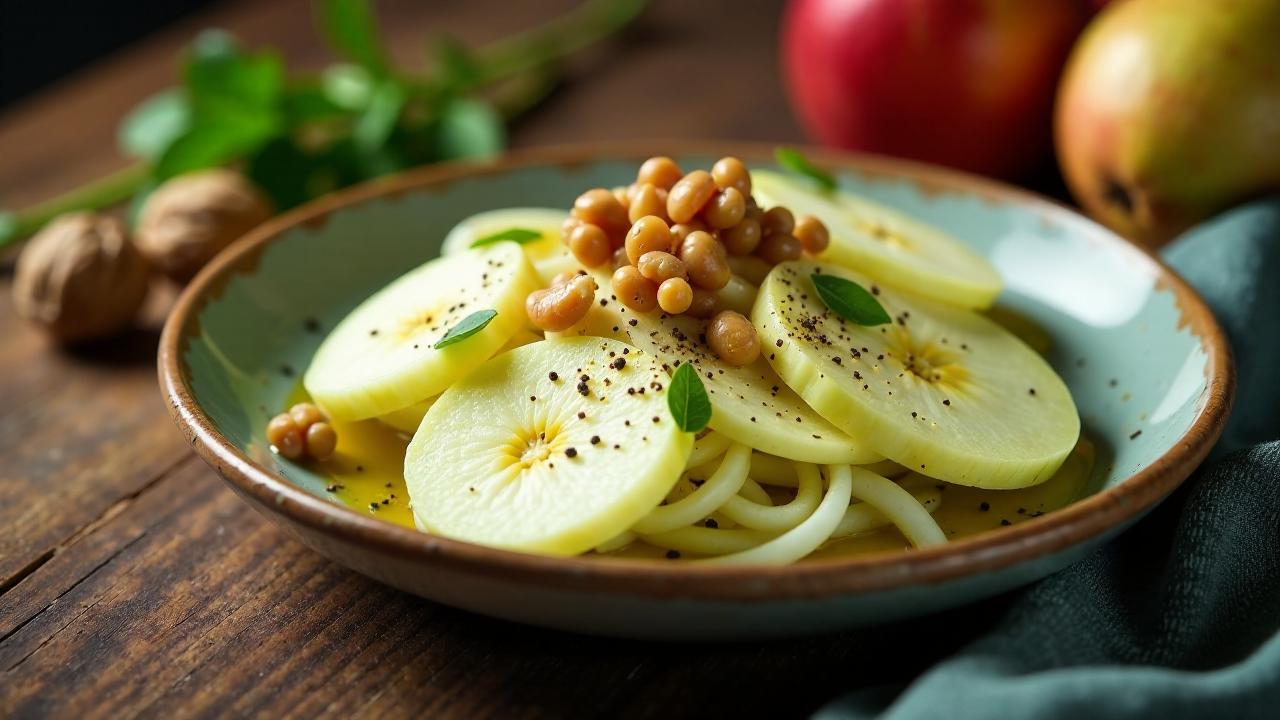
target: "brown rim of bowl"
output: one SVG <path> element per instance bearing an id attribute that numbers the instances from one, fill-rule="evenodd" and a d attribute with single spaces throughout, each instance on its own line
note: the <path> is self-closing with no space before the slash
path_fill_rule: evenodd
<path id="1" fill-rule="evenodd" d="M 1193 424 L 1161 457 L 1116 485 L 1042 517 L 933 548 L 815 560 L 787 566 L 713 566 L 629 559 L 536 556 L 426 534 L 374 519 L 310 494 L 251 460 L 218 432 L 192 396 L 181 357 L 185 340 L 197 326 L 198 312 L 232 275 L 252 269 L 261 250 L 285 231 L 320 220 L 331 213 L 368 200 L 441 185 L 469 176 L 496 174 L 523 167 L 545 165 L 567 168 L 601 160 L 644 160 L 655 148 L 672 155 L 736 156 L 756 161 L 771 161 L 773 146 L 734 142 L 638 141 L 557 146 L 515 151 L 487 163 L 453 163 L 419 169 L 338 192 L 281 215 L 255 229 L 211 261 L 184 290 L 166 322 L 159 347 L 159 379 L 173 418 L 200 456 L 241 493 L 261 507 L 323 535 L 384 554 L 424 562 L 442 570 L 559 589 L 647 596 L 743 601 L 814 598 L 936 584 L 966 576 L 1002 570 L 1018 563 L 1057 553 L 1136 518 L 1175 489 L 1200 464 L 1220 434 L 1233 401 L 1235 376 L 1227 338 L 1200 297 L 1175 273 L 1154 256 L 1105 230 L 1103 236 L 1147 265 L 1160 286 L 1172 291 L 1184 322 L 1200 340 L 1208 356 L 1207 385 Z M 908 161 L 811 149 L 806 153 L 821 164 L 867 176 L 911 182 L 925 192 L 973 192 L 990 202 L 1016 202 L 1053 217 L 1077 222 L 1083 217 L 1054 201 L 986 179 Z"/>

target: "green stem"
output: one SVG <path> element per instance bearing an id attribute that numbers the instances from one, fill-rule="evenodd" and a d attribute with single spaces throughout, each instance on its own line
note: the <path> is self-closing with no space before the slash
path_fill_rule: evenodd
<path id="1" fill-rule="evenodd" d="M 62 195 L 29 207 L 11 216 L 9 222 L 0 227 L 0 248 L 16 242 L 36 232 L 45 224 L 59 215 L 73 210 L 97 210 L 107 208 L 128 200 L 148 179 L 149 167 L 144 163 L 136 163 L 113 173 L 76 188 Z"/>
<path id="2" fill-rule="evenodd" d="M 554 62 L 612 34 L 633 20 L 647 4 L 648 0 L 587 0 L 583 4 L 544 25 L 505 38 L 478 50 L 476 56 L 479 71 L 471 83 L 461 90 L 476 90 L 515 76 L 530 74 L 515 92 L 498 93 L 495 103 L 503 116 L 509 119 L 522 113 L 548 93 L 554 84 L 547 73 Z M 142 187 L 148 179 L 149 167 L 144 163 L 138 163 L 16 213 L 0 212 L 0 249 L 18 242 L 37 231 L 57 215 L 74 210 L 98 210 L 124 202 Z M 438 89 L 432 77 L 413 84 L 415 90 L 429 97 Z"/>
<path id="3" fill-rule="evenodd" d="M 553 61 L 571 54 L 612 34 L 633 20 L 646 6 L 648 0 L 588 0 L 581 5 L 544 25 L 502 39 L 480 49 L 477 53 L 479 72 L 473 86 L 485 85 L 496 80 L 543 67 Z"/>

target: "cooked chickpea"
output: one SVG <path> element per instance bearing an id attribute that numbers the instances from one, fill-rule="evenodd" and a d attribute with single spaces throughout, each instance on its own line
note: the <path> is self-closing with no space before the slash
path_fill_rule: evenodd
<path id="1" fill-rule="evenodd" d="M 734 366 L 745 366 L 756 360 L 760 353 L 760 343 L 755 328 L 747 318 L 737 312 L 726 310 L 715 315 L 708 324 L 706 333 L 707 343 L 721 360 Z"/>
<path id="2" fill-rule="evenodd" d="M 628 209 L 631 201 L 631 194 L 628 186 L 620 186 L 612 189 L 612 193 L 617 201 L 624 209 Z"/>
<path id="3" fill-rule="evenodd" d="M 753 284 L 757 285 L 761 284 L 772 268 L 772 265 L 753 255 L 745 256 L 729 256 L 729 264 L 732 272 Z"/>
<path id="4" fill-rule="evenodd" d="M 799 240 L 790 234 L 780 233 L 772 233 L 765 236 L 755 254 L 769 264 L 776 264 L 801 258 L 803 248 Z"/>
<path id="5" fill-rule="evenodd" d="M 599 226 L 607 235 L 621 237 L 626 231 L 630 224 L 627 219 L 627 210 L 610 191 L 602 188 L 595 188 L 584 193 L 575 200 L 572 215 L 585 222 Z"/>
<path id="6" fill-rule="evenodd" d="M 664 312 L 673 315 L 678 315 L 688 310 L 693 300 L 693 290 L 687 281 L 679 277 L 672 277 L 662 282 L 659 287 L 657 293 L 658 304 Z"/>
<path id="7" fill-rule="evenodd" d="M 718 290 L 728 283 L 731 273 L 724 247 L 708 233 L 700 231 L 694 231 L 681 243 L 680 256 L 686 266 L 688 274 L 693 284 L 708 290 Z"/>
<path id="8" fill-rule="evenodd" d="M 697 231 L 701 231 L 705 232 L 709 230 L 705 223 L 699 218 L 695 218 L 687 223 L 679 223 L 671 226 L 671 231 L 674 239 L 677 244 L 681 243 L 691 233 Z"/>
<path id="9" fill-rule="evenodd" d="M 687 271 L 684 263 L 673 254 L 662 251 L 650 251 L 641 256 L 636 266 L 643 276 L 657 284 L 673 278 L 687 278 Z"/>
<path id="10" fill-rule="evenodd" d="M 763 214 L 760 221 L 763 232 L 767 235 L 771 233 L 791 233 L 795 226 L 794 216 L 786 207 L 778 206 L 770 209 Z"/>
<path id="11" fill-rule="evenodd" d="M 561 234 L 563 242 L 567 245 L 570 237 L 574 229 L 583 224 L 582 221 L 572 215 L 571 215 L 562 222 L 561 229 Z"/>
<path id="12" fill-rule="evenodd" d="M 628 210 L 630 222 L 634 223 L 644 216 L 656 216 L 665 221 L 667 217 L 666 211 L 667 191 L 657 187 L 650 183 L 638 186 Z"/>
<path id="13" fill-rule="evenodd" d="M 586 315 L 595 299 L 596 283 L 590 275 L 575 275 L 572 279 L 546 289 L 535 291 L 528 296 L 525 303 L 526 313 L 532 323 L 543 330 L 555 332 L 565 330 L 579 321 Z"/>
<path id="14" fill-rule="evenodd" d="M 721 308 L 720 300 L 715 292 L 695 287 L 692 290 L 691 304 L 684 314 L 704 319 L 714 316 Z"/>
<path id="15" fill-rule="evenodd" d="M 327 419 L 315 404 L 305 402 L 296 404 L 290 408 L 289 414 L 299 428 L 305 428 L 317 422 L 327 421 Z"/>
<path id="16" fill-rule="evenodd" d="M 702 216 L 710 227 L 718 229 L 730 228 L 740 223 L 744 218 L 746 207 L 744 196 L 735 188 L 731 187 L 719 191 L 714 194 L 711 200 L 703 210 Z"/>
<path id="17" fill-rule="evenodd" d="M 303 433 L 291 413 L 282 413 L 275 416 L 267 423 L 267 437 L 271 445 L 276 449 L 278 453 L 289 459 L 299 459 L 302 455 L 304 450 Z"/>
<path id="18" fill-rule="evenodd" d="M 631 264 L 630 262 L 625 245 L 619 247 L 614 250 L 611 261 L 611 269 L 616 270 L 620 267 Z"/>
<path id="19" fill-rule="evenodd" d="M 635 222 L 626 236 L 625 245 L 628 258 L 631 264 L 637 264 L 641 256 L 648 252 L 655 251 L 671 252 L 674 246 L 674 241 L 669 228 L 663 220 L 655 216 L 645 216 Z"/>
<path id="20" fill-rule="evenodd" d="M 658 156 L 647 159 L 641 166 L 638 172 L 636 182 L 640 184 L 649 183 L 658 188 L 669 190 L 683 177 L 683 171 L 670 157 Z"/>
<path id="21" fill-rule="evenodd" d="M 744 218 L 741 222 L 721 232 L 721 238 L 728 252 L 733 255 L 749 255 L 756 250 L 762 238 L 762 233 L 760 225 L 756 219 Z"/>
<path id="22" fill-rule="evenodd" d="M 549 283 L 549 287 L 556 287 L 572 280 L 581 274 L 581 272 L 572 270 L 566 270 L 554 276 Z"/>
<path id="23" fill-rule="evenodd" d="M 601 228 L 594 224 L 584 222 L 577 226 L 569 236 L 568 245 L 575 258 L 588 267 L 597 267 L 609 261 L 613 249 L 608 236 Z"/>
<path id="24" fill-rule="evenodd" d="M 642 276 L 637 268 L 632 265 L 625 265 L 614 272 L 611 283 L 613 292 L 625 306 L 637 312 L 649 312 L 655 309 L 658 303 L 657 294 L 657 285 Z"/>
<path id="25" fill-rule="evenodd" d="M 331 456 L 336 448 L 337 440 L 336 432 L 330 424 L 323 421 L 312 423 L 306 430 L 305 438 L 306 454 L 317 460 L 324 460 Z"/>
<path id="26" fill-rule="evenodd" d="M 737 157 L 724 157 L 715 163 L 711 172 L 713 178 L 717 186 L 722 189 L 735 188 L 745 197 L 750 196 L 752 187 L 750 175 L 744 164 Z"/>
<path id="27" fill-rule="evenodd" d="M 793 234 L 800 242 L 804 250 L 813 255 L 819 254 L 828 247 L 830 239 L 829 232 L 825 225 L 815 217 L 806 215 L 797 219 Z"/>
<path id="28" fill-rule="evenodd" d="M 667 215 L 675 223 L 685 223 L 697 216 L 711 199 L 716 190 L 716 186 L 710 174 L 702 170 L 695 170 L 686 175 L 669 190 L 667 205 Z"/>

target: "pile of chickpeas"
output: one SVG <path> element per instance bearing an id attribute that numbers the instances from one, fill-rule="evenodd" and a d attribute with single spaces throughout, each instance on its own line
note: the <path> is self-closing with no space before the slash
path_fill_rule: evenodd
<path id="1" fill-rule="evenodd" d="M 716 292 L 728 284 L 732 274 L 730 257 L 756 257 L 758 266 L 767 266 L 821 252 L 829 242 L 828 230 L 818 219 L 806 216 L 797 219 L 785 207 L 761 208 L 752 196 L 750 172 L 738 158 L 726 157 L 716 162 L 710 172 L 695 169 L 687 174 L 669 157 L 651 157 L 640 166 L 635 183 L 612 190 L 596 188 L 579 195 L 563 228 L 563 238 L 576 259 L 589 269 L 612 264 L 612 290 L 617 299 L 634 312 L 647 313 L 658 309 L 670 315 L 686 314 L 709 320 L 706 341 L 721 359 L 733 365 L 747 365 L 759 356 L 759 343 L 752 324 L 739 313 L 721 309 Z M 583 317 L 591 304 L 585 293 L 596 288 L 587 277 L 570 275 L 554 280 L 551 288 L 531 295 L 526 309 L 534 323 L 546 330 L 562 330 Z"/>
<path id="2" fill-rule="evenodd" d="M 281 455 L 292 460 L 307 458 L 318 460 L 323 460 L 331 456 L 336 449 L 337 434 L 325 415 L 313 403 L 298 403 L 291 407 L 289 411 L 274 416 L 269 422 L 267 428 L 267 437 L 274 449 Z"/>

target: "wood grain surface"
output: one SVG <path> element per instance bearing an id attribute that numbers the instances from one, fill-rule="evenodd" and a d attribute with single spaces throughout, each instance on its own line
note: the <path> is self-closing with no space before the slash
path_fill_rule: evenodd
<path id="1" fill-rule="evenodd" d="M 13 316 L 8 268 L 0 278 L 0 717 L 260 716 L 265 717 L 741 717 L 806 715 L 844 691 L 909 679 L 933 658 L 954 648 L 999 613 L 1000 603 L 846 636 L 762 644 L 686 646 L 592 639 L 525 628 L 456 611 L 389 589 L 313 554 L 245 506 L 189 451 L 166 415 L 154 378 L 156 335 L 173 290 L 159 287 L 143 324 L 127 336 L 71 353 L 56 350 Z M 778 2 L 659 0 L 630 32 L 570 64 L 568 82 L 511 131 L 514 146 L 623 138 L 692 138 L 798 141 L 801 137 L 785 105 L 775 63 Z M 318 67 L 331 59 L 315 38 L 306 1 L 224 3 L 100 62 L 0 115 L 0 206 L 13 207 L 39 200 L 124 164 L 113 145 L 116 121 L 139 99 L 172 83 L 178 50 L 202 27 L 226 27 L 252 45 L 278 46 L 292 67 Z M 396 56 L 409 66 L 420 62 L 427 33 L 445 29 L 470 42 L 484 42 L 557 14 L 571 2 L 394 1 L 379 3 Z"/>

